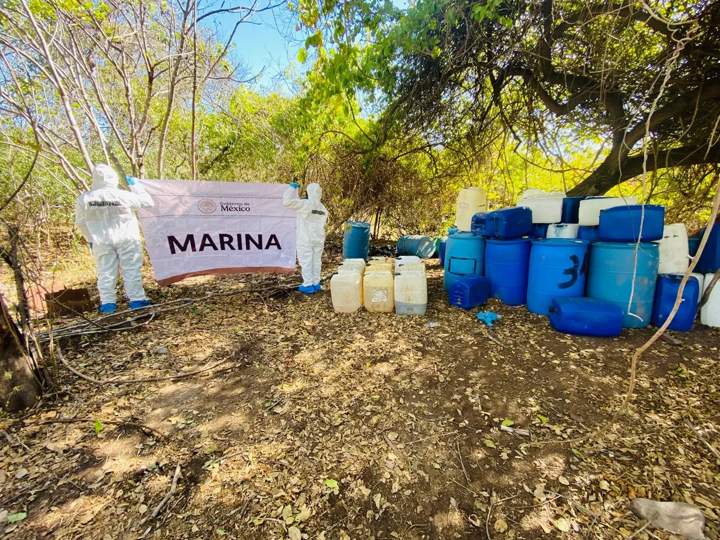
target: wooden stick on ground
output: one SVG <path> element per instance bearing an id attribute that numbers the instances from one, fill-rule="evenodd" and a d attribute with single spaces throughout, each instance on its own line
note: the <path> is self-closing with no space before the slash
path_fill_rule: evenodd
<path id="1" fill-rule="evenodd" d="M 167 439 L 166 435 L 159 431 L 146 425 L 133 422 L 110 420 L 106 420 L 86 418 L 75 418 L 73 419 L 59 419 L 45 420 L 39 423 L 41 425 L 60 424 L 83 423 L 87 422 L 92 423 L 98 421 L 104 424 L 136 428 L 142 431 L 151 433 L 162 439 Z"/>
<path id="2" fill-rule="evenodd" d="M 219 361 L 199 370 L 167 376 L 155 377 L 136 379 L 121 379 L 99 380 L 84 374 L 72 367 L 66 360 L 59 346 L 55 345 L 54 347 L 57 357 L 63 366 L 75 375 L 83 379 L 98 385 L 147 383 L 148 382 L 155 382 L 167 380 L 175 380 L 189 377 L 213 370 L 226 361 L 224 360 Z M 226 371 L 236 366 L 228 366 L 220 371 Z"/>
<path id="3" fill-rule="evenodd" d="M 686 420 L 685 422 L 688 427 L 690 427 L 700 441 L 706 445 L 715 456 L 720 461 L 720 452 L 709 443 L 703 436 L 698 429 L 694 427 L 694 426 L 690 421 Z"/>
<path id="4" fill-rule="evenodd" d="M 142 522 L 143 523 L 152 520 L 158 516 L 160 512 L 177 490 L 177 483 L 181 470 L 180 464 L 177 464 L 170 489 L 153 511 L 151 515 Z M 152 524 L 140 538 L 140 540 L 145 539 L 152 530 Z"/>
<path id="5" fill-rule="evenodd" d="M 149 519 L 154 519 L 160 512 L 174 494 L 176 492 L 178 479 L 181 471 L 181 467 L 178 463 L 172 481 L 171 488 L 152 513 Z"/>

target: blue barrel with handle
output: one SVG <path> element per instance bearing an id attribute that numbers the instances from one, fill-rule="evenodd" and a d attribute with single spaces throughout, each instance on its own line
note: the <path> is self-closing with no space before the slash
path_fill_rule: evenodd
<path id="1" fill-rule="evenodd" d="M 589 242 L 584 240 L 552 238 L 533 240 L 529 263 L 529 269 L 527 299 L 527 307 L 530 312 L 549 316 L 552 299 L 559 297 L 584 297 L 588 260 Z"/>
<path id="2" fill-rule="evenodd" d="M 599 226 L 579 226 L 578 231 L 577 238 L 580 239 L 589 241 L 591 243 L 599 241 Z"/>
<path id="3" fill-rule="evenodd" d="M 484 274 L 485 240 L 483 237 L 474 235 L 472 232 L 458 232 L 449 236 L 446 245 L 444 265 L 444 290 L 448 291 L 454 282 L 458 279 L 465 276 L 481 276 Z"/>
<path id="4" fill-rule="evenodd" d="M 710 227 L 712 227 L 705 247 L 694 271 L 704 273 L 715 273 L 720 267 L 720 222 Z M 697 245 L 698 247 L 706 228 L 703 228 L 700 232 L 697 239 Z M 695 247 L 692 254 L 697 253 L 697 247 Z"/>
<path id="5" fill-rule="evenodd" d="M 436 243 L 434 238 L 428 236 L 416 235 L 406 235 L 399 238 L 397 242 L 396 249 L 398 255 L 406 255 L 417 256 L 423 259 L 431 258 L 434 255 L 436 247 Z"/>
<path id="6" fill-rule="evenodd" d="M 343 238 L 343 259 L 363 259 L 367 260 L 370 240 L 370 223 L 364 222 L 349 221 L 345 223 Z"/>
<path id="7" fill-rule="evenodd" d="M 527 238 L 511 240 L 487 239 L 485 255 L 485 276 L 489 278 L 491 286 L 491 296 L 499 299 L 507 305 L 514 306 L 526 304 L 527 293 L 528 267 L 531 245 L 531 240 Z"/>
<path id="8" fill-rule="evenodd" d="M 640 243 L 637 252 L 637 265 L 635 259 L 636 243 L 620 243 L 596 242 L 591 245 L 586 294 L 589 297 L 613 302 L 623 310 L 623 326 L 629 328 L 644 328 L 651 322 L 659 265 L 659 245 L 655 243 Z"/>
<path id="9" fill-rule="evenodd" d="M 439 261 L 441 266 L 444 266 L 445 255 L 446 249 L 447 239 L 442 239 L 438 248 L 438 255 Z"/>
<path id="10" fill-rule="evenodd" d="M 579 196 L 575 197 L 566 197 L 563 199 L 562 210 L 562 223 L 568 223 L 575 224 L 579 222 L 579 208 L 580 202 L 586 198 L 585 196 Z"/>
<path id="11" fill-rule="evenodd" d="M 532 229 L 529 235 L 531 239 L 546 238 L 548 229 L 550 224 L 534 224 Z"/>
<path id="12" fill-rule="evenodd" d="M 652 316 L 652 325 L 659 327 L 664 324 L 673 308 L 683 276 L 674 274 L 665 274 L 658 277 Z M 682 301 L 673 319 L 668 328 L 675 331 L 688 332 L 692 329 L 697 314 L 700 291 L 700 284 L 696 277 L 690 276 L 683 290 Z"/>
<path id="13" fill-rule="evenodd" d="M 611 302 L 585 297 L 559 297 L 552 300 L 549 319 L 552 326 L 557 331 L 574 335 L 579 335 L 605 337 L 611 337 L 620 335 L 623 327 L 623 314 L 620 307 Z"/>
<path id="14" fill-rule="evenodd" d="M 629 205 L 610 208 L 600 212 L 598 233 L 600 241 L 619 242 L 637 242 L 639 237 L 641 242 L 647 242 L 661 240 L 663 236 L 665 207 L 660 205 Z"/>

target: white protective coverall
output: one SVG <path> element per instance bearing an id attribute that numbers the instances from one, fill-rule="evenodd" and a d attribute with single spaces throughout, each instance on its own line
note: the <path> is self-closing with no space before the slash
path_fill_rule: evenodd
<path id="1" fill-rule="evenodd" d="M 312 183 L 307 186 L 308 199 L 299 199 L 298 188 L 290 186 L 283 195 L 283 204 L 297 211 L 297 257 L 302 270 L 303 286 L 308 287 L 319 284 L 321 275 L 321 259 L 324 248 L 325 236 L 325 226 L 328 216 L 327 210 L 321 202 L 322 189 L 318 183 Z"/>
<path id="2" fill-rule="evenodd" d="M 95 165 L 92 175 L 92 190 L 80 196 L 76 204 L 75 222 L 86 240 L 91 243 L 98 274 L 98 287 L 102 304 L 116 304 L 116 284 L 118 272 L 118 261 L 121 269 L 126 294 L 131 302 L 146 301 L 141 272 L 143 260 L 142 244 L 138 223 L 132 208 L 144 208 L 154 206 L 154 202 L 137 179 L 127 178 L 131 192 L 118 189 L 118 176 L 113 168 L 105 164 Z"/>

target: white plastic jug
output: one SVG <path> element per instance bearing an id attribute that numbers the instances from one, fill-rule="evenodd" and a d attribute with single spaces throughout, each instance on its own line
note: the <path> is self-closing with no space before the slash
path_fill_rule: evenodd
<path id="1" fill-rule="evenodd" d="M 333 275 L 330 282 L 331 288 L 331 295 L 334 311 L 341 313 L 348 313 L 356 311 L 362 306 L 363 296 L 362 294 L 363 280 L 362 276 L 356 271 L 347 271 Z"/>
<path id="2" fill-rule="evenodd" d="M 471 225 L 472 217 L 477 213 L 486 211 L 487 207 L 485 190 L 477 186 L 472 186 L 467 188 L 462 189 L 458 195 L 456 209 L 456 226 L 459 231 L 471 232 Z"/>
<path id="3" fill-rule="evenodd" d="M 547 193 L 542 190 L 534 189 L 529 189 L 524 192 L 517 204 L 518 207 L 526 207 L 532 209 L 532 221 L 534 224 L 557 223 L 561 221 L 562 217 L 562 206 L 565 193 L 561 192 L 555 192 Z"/>
<path id="4" fill-rule="evenodd" d="M 420 257 L 415 256 L 399 256 L 395 261 L 395 272 L 396 274 L 400 272 L 402 266 L 413 263 L 421 263 Z"/>
<path id="5" fill-rule="evenodd" d="M 712 292 L 708 301 L 701 310 L 701 323 L 708 326 L 715 327 L 720 327 L 720 283 L 717 283 L 713 288 Z M 714 276 L 712 273 L 705 274 L 703 291 L 705 291 L 709 286 Z"/>
<path id="6" fill-rule="evenodd" d="M 407 263 L 409 264 L 402 265 L 397 273 L 402 273 L 418 271 L 424 274 L 426 273 L 426 266 L 422 263 Z"/>
<path id="7" fill-rule="evenodd" d="M 689 265 L 689 251 L 687 230 L 685 225 L 681 223 L 665 224 L 663 232 L 663 239 L 659 241 L 659 274 L 684 274 Z"/>
<path id="8" fill-rule="evenodd" d="M 366 266 L 366 263 L 364 259 L 360 258 L 347 258 L 349 259 L 344 259 L 342 263 L 340 264 L 353 264 L 357 265 Z"/>
<path id="9" fill-rule="evenodd" d="M 696 278 L 698 280 L 699 284 L 700 297 L 701 299 L 704 289 L 704 274 L 698 273 L 691 273 L 691 276 Z"/>
<path id="10" fill-rule="evenodd" d="M 584 226 L 599 226 L 599 216 L 601 211 L 607 209 L 619 206 L 632 205 L 637 204 L 637 197 L 633 196 L 624 198 L 618 197 L 611 197 L 592 199 L 587 199 L 580 201 L 579 208 L 579 225 Z"/>
<path id="11" fill-rule="evenodd" d="M 363 302 L 368 312 L 392 312 L 394 308 L 394 282 L 391 270 L 382 270 L 384 271 L 366 272 L 363 285 Z"/>
<path id="12" fill-rule="evenodd" d="M 577 238 L 579 228 L 579 224 L 551 224 L 548 226 L 546 238 L 558 238 L 573 239 Z"/>
<path id="13" fill-rule="evenodd" d="M 360 273 L 361 275 L 364 274 L 366 267 L 363 260 L 362 265 L 354 260 L 353 260 L 348 259 L 343 262 L 338 268 L 338 272 L 342 269 L 351 269 L 356 271 Z"/>
<path id="14" fill-rule="evenodd" d="M 394 266 L 392 262 L 377 262 L 373 261 L 369 265 L 365 267 L 365 273 L 367 274 L 373 272 L 385 271 L 394 272 Z"/>
<path id="15" fill-rule="evenodd" d="M 425 315 L 427 307 L 427 281 L 425 273 L 420 271 L 404 271 L 395 277 L 395 310 L 398 315 Z"/>

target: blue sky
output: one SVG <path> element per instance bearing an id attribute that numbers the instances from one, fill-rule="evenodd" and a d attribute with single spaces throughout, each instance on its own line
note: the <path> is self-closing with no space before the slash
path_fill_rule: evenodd
<path id="1" fill-rule="evenodd" d="M 286 93 L 293 93 L 292 85 L 284 81 L 283 73 L 290 69 L 298 75 L 302 74 L 308 66 L 299 63 L 296 58 L 299 49 L 303 46 L 305 36 L 295 30 L 295 17 L 284 5 L 272 10 L 256 14 L 238 28 L 233 42 L 232 59 L 245 67 L 249 77 L 259 75 L 255 85 L 258 90 L 271 91 L 276 89 Z M 225 14 L 218 17 L 209 25 L 216 26 L 221 38 L 227 38 L 239 17 L 235 14 Z M 266 2 L 257 5 L 264 6 Z"/>

